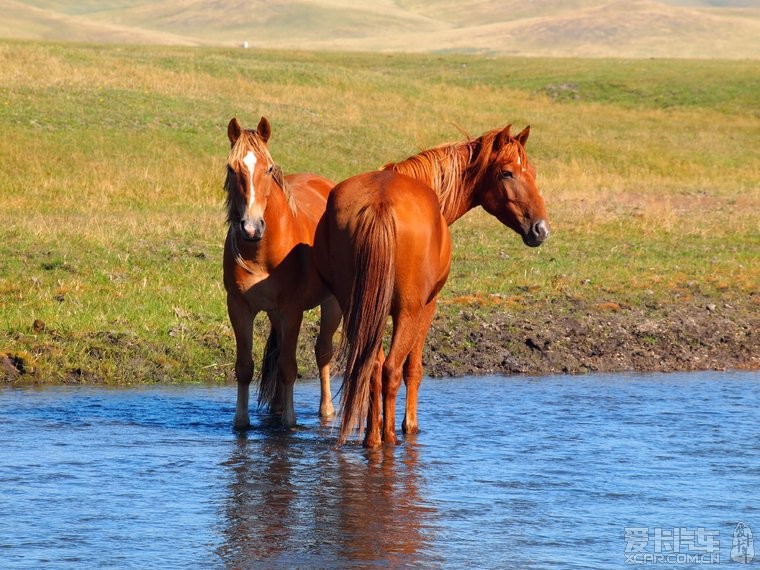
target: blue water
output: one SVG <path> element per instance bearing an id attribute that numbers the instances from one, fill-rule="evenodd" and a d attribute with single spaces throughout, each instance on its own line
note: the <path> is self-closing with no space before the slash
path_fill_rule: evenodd
<path id="1" fill-rule="evenodd" d="M 370 453 L 360 448 L 357 438 L 341 450 L 335 450 L 336 428 L 317 419 L 318 383 L 301 381 L 295 390 L 299 429 L 287 432 L 265 415 L 252 415 L 254 426 L 243 438 L 232 431 L 235 387 L 61 388 L 0 388 L 0 568 L 326 568 L 403 567 L 428 568 L 626 568 L 626 553 L 681 555 L 667 560 L 684 562 L 686 555 L 711 555 L 729 563 L 733 534 L 739 521 L 753 528 L 760 551 L 760 374 L 750 372 L 524 378 L 467 378 L 423 381 L 419 407 L 421 433 L 395 448 Z M 707 565 L 680 563 L 678 568 Z M 673 547 L 673 532 L 682 540 Z"/>

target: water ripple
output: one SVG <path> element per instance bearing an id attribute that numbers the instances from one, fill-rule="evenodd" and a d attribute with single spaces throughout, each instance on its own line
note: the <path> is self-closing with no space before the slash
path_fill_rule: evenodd
<path id="1" fill-rule="evenodd" d="M 728 560 L 733 530 L 741 520 L 760 533 L 760 376 L 756 373 L 696 374 L 425 380 L 420 396 L 419 418 L 422 431 L 396 448 L 368 452 L 354 442 L 337 451 L 335 422 L 321 423 L 316 416 L 318 383 L 298 383 L 296 405 L 300 426 L 286 431 L 267 415 L 253 415 L 253 428 L 242 436 L 233 433 L 234 387 L 154 387 L 123 390 L 90 388 L 0 388 L 0 513 L 0 568 L 165 567 L 250 568 L 343 567 L 611 568 L 625 565 L 626 527 L 644 528 L 648 533 L 701 527 L 719 532 L 721 560 Z"/>

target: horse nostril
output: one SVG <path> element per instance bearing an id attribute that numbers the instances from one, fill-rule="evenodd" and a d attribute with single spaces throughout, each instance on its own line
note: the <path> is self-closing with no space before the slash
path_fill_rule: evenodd
<path id="1" fill-rule="evenodd" d="M 540 220 L 540 221 L 534 224 L 532 228 L 533 233 L 536 238 L 542 241 L 545 240 L 549 233 L 549 230 L 544 220 Z"/>
<path id="2" fill-rule="evenodd" d="M 262 217 L 259 219 L 245 219 L 240 222 L 241 233 L 244 239 L 248 241 L 257 241 L 263 238 L 266 225 Z"/>

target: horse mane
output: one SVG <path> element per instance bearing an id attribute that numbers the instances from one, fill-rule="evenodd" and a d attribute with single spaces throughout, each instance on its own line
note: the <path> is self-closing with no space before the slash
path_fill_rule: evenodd
<path id="1" fill-rule="evenodd" d="M 502 128 L 496 128 L 476 138 L 468 138 L 463 141 L 447 143 L 425 150 L 398 163 L 387 163 L 381 169 L 397 172 L 427 183 L 437 194 L 442 215 L 448 220 L 454 220 L 464 210 L 469 209 L 472 192 L 483 179 L 488 171 L 495 142 Z M 521 145 L 510 135 L 504 147 L 509 155 L 517 154 L 524 163 L 528 160 Z"/>
<path id="2" fill-rule="evenodd" d="M 289 208 L 294 216 L 298 213 L 297 204 L 290 185 L 286 182 L 282 168 L 274 162 L 267 146 L 261 139 L 255 130 L 245 129 L 241 134 L 235 143 L 232 147 L 228 156 L 227 165 L 236 164 L 242 161 L 249 150 L 253 150 L 257 154 L 265 156 L 268 162 L 272 167 L 272 175 L 275 182 L 282 190 Z M 232 221 L 233 205 L 231 198 L 232 192 L 232 178 L 228 171 L 224 186 L 227 194 L 226 203 L 228 224 Z"/>

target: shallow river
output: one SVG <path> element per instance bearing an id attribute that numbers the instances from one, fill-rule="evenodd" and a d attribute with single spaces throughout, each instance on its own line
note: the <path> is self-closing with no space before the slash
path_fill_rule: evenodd
<path id="1" fill-rule="evenodd" d="M 672 564 L 681 568 L 731 562 L 754 529 L 756 560 L 760 560 L 760 372 L 653 375 L 593 375 L 577 377 L 425 379 L 418 408 L 421 433 L 394 449 L 370 453 L 360 449 L 358 437 L 341 450 L 334 449 L 336 428 L 317 419 L 318 384 L 300 381 L 295 390 L 299 429 L 283 431 L 268 416 L 252 414 L 253 429 L 241 437 L 231 431 L 235 387 L 61 388 L 0 389 L 0 568 L 212 568 L 362 568 L 366 567 L 463 568 L 606 568 Z"/>

